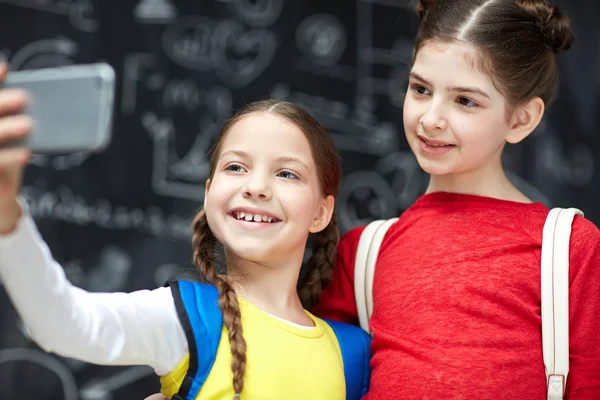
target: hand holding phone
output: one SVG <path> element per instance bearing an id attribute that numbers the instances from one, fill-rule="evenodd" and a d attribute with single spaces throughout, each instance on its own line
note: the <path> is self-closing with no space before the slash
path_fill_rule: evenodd
<path id="1" fill-rule="evenodd" d="M 21 140 L 30 132 L 32 124 L 30 118 L 22 115 L 14 115 L 22 111 L 26 103 L 26 95 L 21 90 L 0 90 L 0 235 L 10 232 L 14 229 L 21 214 L 17 199 L 20 189 L 23 170 L 30 157 L 30 150 L 20 147 L 7 147 L 8 143 Z M 4 80 L 7 72 L 7 65 L 0 62 L 0 83 Z"/>
<path id="2" fill-rule="evenodd" d="M 33 128 L 27 137 L 12 143 L 13 146 L 23 146 L 35 153 L 53 154 L 80 151 L 101 151 L 110 143 L 114 96 L 115 74 L 110 65 L 103 63 L 95 64 L 79 65 L 10 72 L 4 83 L 2 88 L 19 88 L 27 91 L 28 101 L 23 112 L 33 120 Z"/>

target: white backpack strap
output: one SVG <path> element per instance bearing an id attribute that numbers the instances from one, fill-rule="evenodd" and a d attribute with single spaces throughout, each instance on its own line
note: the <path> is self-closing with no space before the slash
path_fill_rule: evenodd
<path id="1" fill-rule="evenodd" d="M 567 209 L 555 208 L 549 212 L 543 230 L 541 260 L 541 306 L 543 357 L 547 382 L 547 400 L 562 400 L 565 393 L 566 382 L 569 369 L 569 246 L 572 222 L 576 214 L 584 216 L 580 210 L 572 208 Z"/>
<path id="2" fill-rule="evenodd" d="M 370 334 L 369 323 L 373 308 L 373 304 L 372 289 L 374 273 L 379 249 L 387 231 L 392 224 L 396 222 L 399 218 L 394 218 L 387 220 L 376 220 L 367 225 L 361 234 L 356 253 L 354 269 L 354 291 L 360 326 L 364 330 Z"/>

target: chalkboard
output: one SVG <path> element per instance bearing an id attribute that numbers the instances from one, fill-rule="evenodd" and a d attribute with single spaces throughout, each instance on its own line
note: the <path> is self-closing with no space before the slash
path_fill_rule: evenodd
<path id="1" fill-rule="evenodd" d="M 342 232 L 373 219 L 396 216 L 409 206 L 425 188 L 428 176 L 421 172 L 403 137 L 402 106 L 412 52 L 412 42 L 418 22 L 409 0 L 177 0 L 0 0 L 0 57 L 8 61 L 12 70 L 106 61 L 117 70 L 118 80 L 112 145 L 99 154 L 80 153 L 54 156 L 36 155 L 26 174 L 23 191 L 45 240 L 73 283 L 92 291 L 128 291 L 159 286 L 178 272 L 192 270 L 189 223 L 202 201 L 208 169 L 206 154 L 224 120 L 245 103 L 270 96 L 295 102 L 317 117 L 332 133 L 343 157 L 344 178 L 337 209 Z M 600 224 L 599 186 L 600 66 L 600 3 L 595 0 L 558 1 L 573 19 L 578 39 L 573 49 L 559 57 L 561 77 L 560 96 L 535 133 L 522 144 L 508 148 L 504 157 L 513 181 L 529 196 L 548 205 L 577 206 L 596 224 Z M 3 291 L 0 297 L 0 397 L 13 399 L 64 400 L 140 399 L 158 389 L 158 381 L 149 367 L 98 367 L 44 353 L 28 337 Z"/>

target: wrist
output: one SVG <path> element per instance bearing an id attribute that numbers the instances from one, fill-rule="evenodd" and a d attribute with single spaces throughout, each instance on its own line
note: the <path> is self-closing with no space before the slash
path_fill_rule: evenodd
<path id="1" fill-rule="evenodd" d="M 14 201 L 4 206 L 0 210 L 0 235 L 5 235 L 11 233 L 15 229 L 22 214 L 21 208 L 16 198 L 15 197 Z"/>

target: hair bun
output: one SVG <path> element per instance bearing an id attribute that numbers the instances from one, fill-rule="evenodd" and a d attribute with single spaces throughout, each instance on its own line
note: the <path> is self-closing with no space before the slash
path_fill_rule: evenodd
<path id="1" fill-rule="evenodd" d="M 420 19 L 423 20 L 427 14 L 430 9 L 434 6 L 437 1 L 438 0 L 419 0 L 416 7 L 416 11 Z"/>
<path id="2" fill-rule="evenodd" d="M 572 45 L 574 41 L 574 36 L 569 17 L 561 13 L 558 6 L 550 5 L 544 0 L 518 0 L 517 3 L 533 17 L 537 23 L 546 41 L 555 53 L 569 49 Z"/>

